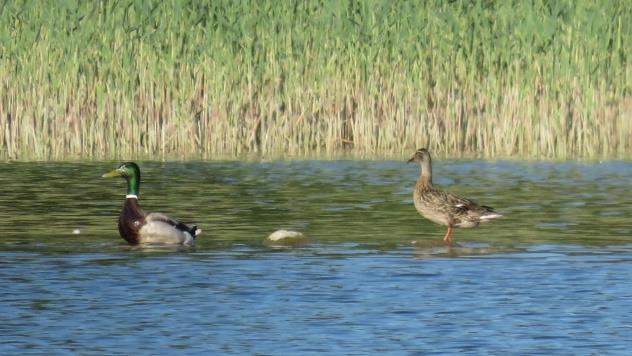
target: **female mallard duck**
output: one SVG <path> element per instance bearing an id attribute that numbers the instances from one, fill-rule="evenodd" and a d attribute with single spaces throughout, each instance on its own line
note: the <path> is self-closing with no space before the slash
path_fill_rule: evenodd
<path id="1" fill-rule="evenodd" d="M 421 173 L 416 183 L 415 189 L 413 197 L 416 210 L 424 217 L 435 223 L 446 226 L 447 230 L 443 240 L 448 243 L 451 242 L 452 227 L 462 227 L 466 228 L 478 226 L 479 223 L 495 218 L 501 217 L 502 215 L 495 213 L 492 207 L 482 206 L 472 201 L 438 189 L 434 188 L 432 184 L 432 174 L 431 157 L 429 152 L 425 147 L 417 150 L 412 158 L 407 162 L 419 162 L 421 166 Z"/>
<path id="2" fill-rule="evenodd" d="M 146 214 L 141 208 L 138 203 L 139 188 L 141 178 L 139 166 L 131 161 L 120 165 L 116 170 L 103 174 L 103 177 L 122 177 L 126 179 L 127 183 L 127 193 L 125 202 L 119 218 L 118 227 L 121 237 L 127 241 L 130 245 L 145 244 L 183 244 L 188 245 L 192 244 L 199 231 L 195 225 L 190 228 L 183 224 L 160 213 L 152 213 Z"/>

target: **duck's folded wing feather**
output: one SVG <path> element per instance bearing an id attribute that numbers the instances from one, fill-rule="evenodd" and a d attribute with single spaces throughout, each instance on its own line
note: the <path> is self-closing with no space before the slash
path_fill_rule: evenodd
<path id="1" fill-rule="evenodd" d="M 440 190 L 433 190 L 431 198 L 441 210 L 448 211 L 455 213 L 459 213 L 466 214 L 471 211 L 474 212 L 480 212 L 484 211 L 489 212 L 493 212 L 492 208 L 486 206 L 482 206 L 472 200 L 458 196 L 449 192 Z"/>
<path id="2" fill-rule="evenodd" d="M 161 213 L 157 213 L 153 212 L 146 215 L 146 221 L 149 222 L 157 221 L 166 223 L 174 226 L 178 224 L 179 222 L 173 219 L 168 216 Z"/>
<path id="3" fill-rule="evenodd" d="M 188 232 L 195 237 L 201 230 L 197 229 L 195 225 L 192 225 L 192 228 L 174 219 L 173 219 L 166 215 L 159 213 L 153 212 L 155 213 L 150 213 L 145 217 L 148 222 L 160 222 L 168 224 L 175 227 L 177 229 L 183 231 Z"/>
<path id="4" fill-rule="evenodd" d="M 179 229 L 175 226 L 162 220 L 155 219 L 147 222 L 139 231 L 140 243 L 153 244 L 184 244 L 188 245 L 193 243 L 193 237 L 185 231 Z"/>

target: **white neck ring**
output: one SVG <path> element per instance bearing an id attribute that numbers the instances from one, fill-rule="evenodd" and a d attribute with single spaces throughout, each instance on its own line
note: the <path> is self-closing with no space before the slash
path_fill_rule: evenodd
<path id="1" fill-rule="evenodd" d="M 127 196 L 126 194 L 126 199 L 130 199 L 130 198 L 134 199 L 138 199 L 138 196 L 133 194 L 128 194 Z"/>

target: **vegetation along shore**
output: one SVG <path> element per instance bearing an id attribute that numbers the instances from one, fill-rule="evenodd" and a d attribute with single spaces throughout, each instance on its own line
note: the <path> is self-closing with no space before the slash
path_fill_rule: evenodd
<path id="1" fill-rule="evenodd" d="M 122 157 L 238 157 L 249 153 L 264 154 L 318 155 L 347 150 L 364 154 L 403 154 L 423 146 L 445 155 L 477 155 L 481 157 L 558 158 L 629 157 L 632 150 L 632 2 L 624 0 L 532 1 L 429 1 L 420 2 L 376 0 L 275 1 L 271 0 L 233 1 L 148 1 L 68 1 L 7 1 L 0 3 L 0 157 L 7 159 L 112 159 Z"/>

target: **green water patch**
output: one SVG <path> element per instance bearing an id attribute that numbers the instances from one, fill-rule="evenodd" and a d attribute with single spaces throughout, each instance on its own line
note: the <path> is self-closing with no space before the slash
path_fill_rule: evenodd
<path id="1" fill-rule="evenodd" d="M 277 230 L 297 231 L 309 237 L 310 244 L 355 244 L 385 250 L 411 246 L 412 240 L 427 246 L 439 245 L 446 229 L 419 216 L 412 203 L 412 192 L 419 168 L 399 161 L 317 160 L 258 162 L 221 161 L 139 162 L 142 172 L 139 203 L 148 212 L 161 212 L 203 229 L 194 248 L 198 251 L 229 248 L 239 245 L 265 248 L 264 239 Z M 474 229 L 455 229 L 452 236 L 457 243 L 484 244 L 492 250 L 540 243 L 594 245 L 628 244 L 632 238 L 632 199 L 628 193 L 632 180 L 632 163 L 623 161 L 613 161 L 589 163 L 563 162 L 438 161 L 434 170 L 436 185 L 494 208 L 505 216 Z M 28 163 L 3 163 L 0 172 L 0 212 L 2 241 L 0 249 L 73 251 L 80 250 L 116 250 L 127 246 L 117 231 L 117 221 L 125 196 L 125 181 L 99 178 L 101 174 L 116 167 L 118 162 Z"/>

